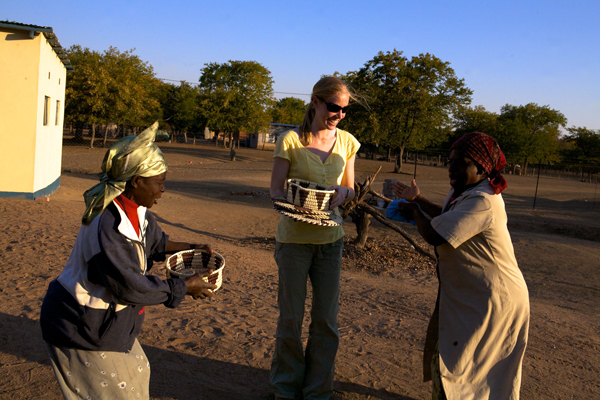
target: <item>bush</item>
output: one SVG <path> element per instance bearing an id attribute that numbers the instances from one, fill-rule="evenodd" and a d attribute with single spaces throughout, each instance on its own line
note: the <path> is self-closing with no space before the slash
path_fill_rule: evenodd
<path id="1" fill-rule="evenodd" d="M 168 142 L 170 139 L 169 133 L 167 131 L 163 130 L 158 130 L 156 134 L 155 142 Z"/>

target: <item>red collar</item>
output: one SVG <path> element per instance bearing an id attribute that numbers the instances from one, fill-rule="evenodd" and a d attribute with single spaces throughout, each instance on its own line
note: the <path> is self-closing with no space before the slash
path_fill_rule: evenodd
<path id="1" fill-rule="evenodd" d="M 138 236 L 138 238 L 140 234 L 140 230 L 139 221 L 137 210 L 139 206 L 138 204 L 127 198 L 122 194 L 115 199 L 116 202 L 121 208 L 125 213 L 127 217 L 133 226 Z"/>

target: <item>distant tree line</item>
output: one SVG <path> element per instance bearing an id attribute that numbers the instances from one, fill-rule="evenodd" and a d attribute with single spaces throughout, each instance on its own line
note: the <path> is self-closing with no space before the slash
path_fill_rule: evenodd
<path id="1" fill-rule="evenodd" d="M 517 106 L 508 104 L 502 107 L 499 114 L 487 111 L 483 106 L 471 106 L 473 91 L 466 86 L 464 79 L 458 78 L 449 63 L 427 53 L 407 58 L 401 51 L 380 52 L 359 70 L 335 74 L 347 81 L 362 101 L 351 103 L 348 113 L 340 126 L 355 134 L 365 149 L 383 149 L 383 157 L 395 163 L 395 172 L 400 172 L 405 151 L 446 153 L 451 143 L 466 132 L 482 131 L 495 137 L 511 163 L 521 163 L 525 169 L 532 163 L 600 165 L 600 131 L 581 127 L 567 127 L 567 120 L 563 114 L 547 105 L 542 106 L 532 103 Z M 161 121 L 161 128 L 173 134 L 193 134 L 203 132 L 206 127 L 230 137 L 240 132 L 257 132 L 267 128 L 269 122 L 300 125 L 308 103 L 291 96 L 276 100 L 273 91 L 273 79 L 269 70 L 256 61 L 229 61 L 225 63 L 208 63 L 201 69 L 198 85 L 182 82 L 176 85 L 164 82 L 156 77 L 152 67 L 130 51 L 121 52 L 113 46 L 101 53 L 76 45 L 69 48 L 69 57 L 76 71 L 67 78 L 65 120 L 74 127 L 76 139 L 82 139 L 83 124 L 92 125 L 92 146 L 97 127 L 116 123 L 122 136 L 130 129 L 135 132 L 157 120 Z"/>

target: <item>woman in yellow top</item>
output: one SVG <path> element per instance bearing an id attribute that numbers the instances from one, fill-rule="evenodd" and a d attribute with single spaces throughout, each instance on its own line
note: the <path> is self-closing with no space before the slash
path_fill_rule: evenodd
<path id="1" fill-rule="evenodd" d="M 339 339 L 337 322 L 340 273 L 344 232 L 341 226 L 333 227 L 317 226 L 282 216 L 277 226 L 275 258 L 279 272 L 278 306 L 280 311 L 276 334 L 276 343 L 272 363 L 270 378 L 277 399 L 293 399 L 303 396 L 304 400 L 327 400 L 333 392 L 334 365 Z M 327 186 L 336 193 L 331 203 L 331 210 L 354 197 L 354 159 L 360 145 L 351 134 L 335 127 L 345 116 L 350 99 L 354 97 L 344 82 L 338 78 L 329 76 L 321 79 L 315 85 L 301 126 L 284 134 L 278 139 L 275 151 L 270 190 L 271 197 L 283 197 L 286 179 L 294 178 L 311 181 Z M 307 282 L 310 276 L 313 293 L 308 343 L 304 352 L 301 337 Z"/>

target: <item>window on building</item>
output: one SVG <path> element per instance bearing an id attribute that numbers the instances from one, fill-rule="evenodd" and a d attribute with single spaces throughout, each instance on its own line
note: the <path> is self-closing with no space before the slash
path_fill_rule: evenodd
<path id="1" fill-rule="evenodd" d="M 44 102 L 44 107 L 43 120 L 43 124 L 44 126 L 48 125 L 48 121 L 50 104 L 50 97 L 46 96 L 45 95 Z"/>
<path id="2" fill-rule="evenodd" d="M 59 125 L 60 106 L 60 100 L 57 100 L 56 103 L 56 112 L 55 121 L 55 125 Z"/>

